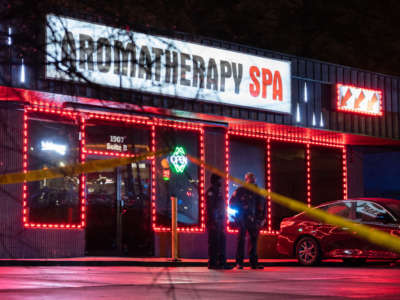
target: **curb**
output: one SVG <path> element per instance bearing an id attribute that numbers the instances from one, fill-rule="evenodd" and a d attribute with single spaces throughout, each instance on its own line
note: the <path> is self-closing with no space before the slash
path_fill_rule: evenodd
<path id="1" fill-rule="evenodd" d="M 0 261 L 0 267 L 9 266 L 103 266 L 101 267 L 108 266 L 112 267 L 115 266 L 127 266 L 150 267 L 207 267 L 208 265 L 207 261 L 203 262 L 183 261 L 151 261 L 129 260 L 114 260 L 110 261 L 104 260 L 34 260 L 25 260 L 21 259 L 15 260 L 9 260 L 5 259 Z M 265 267 L 272 266 L 294 266 L 299 265 L 294 261 L 281 261 L 277 260 L 272 262 L 258 262 Z M 234 267 L 234 262 L 228 262 L 228 265 Z M 243 266 L 248 267 L 250 266 L 247 262 Z"/>

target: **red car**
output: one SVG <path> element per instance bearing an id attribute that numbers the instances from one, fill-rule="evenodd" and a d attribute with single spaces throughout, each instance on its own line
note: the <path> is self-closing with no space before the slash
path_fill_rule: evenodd
<path id="1" fill-rule="evenodd" d="M 367 241 L 359 238 L 344 228 L 322 223 L 319 221 L 315 221 L 303 213 L 291 217 L 283 219 L 280 225 L 280 233 L 278 236 L 277 249 L 279 253 L 289 256 L 297 258 L 300 264 L 305 265 L 316 265 L 320 260 L 330 258 L 339 258 L 348 263 L 361 263 L 366 261 L 366 259 L 382 259 L 395 260 L 400 259 L 400 254 L 391 252 Z M 359 198 L 355 199 L 340 200 L 324 204 L 317 207 L 318 208 L 332 214 L 347 218 L 355 222 L 364 224 L 400 237 L 400 200 L 377 198 Z"/>

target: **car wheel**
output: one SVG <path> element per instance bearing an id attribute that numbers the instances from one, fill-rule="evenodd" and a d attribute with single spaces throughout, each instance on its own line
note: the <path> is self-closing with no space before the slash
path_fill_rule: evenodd
<path id="1" fill-rule="evenodd" d="M 344 258 L 342 259 L 345 264 L 351 266 L 358 266 L 363 264 L 367 261 L 366 260 L 365 258 Z"/>
<path id="2" fill-rule="evenodd" d="M 320 259 L 320 248 L 317 242 L 314 238 L 310 237 L 304 237 L 300 239 L 296 245 L 296 257 L 301 265 L 309 266 L 314 265 L 319 263 Z"/>

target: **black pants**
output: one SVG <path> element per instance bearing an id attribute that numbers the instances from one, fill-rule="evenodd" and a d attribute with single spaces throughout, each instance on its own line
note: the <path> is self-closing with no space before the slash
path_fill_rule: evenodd
<path id="1" fill-rule="evenodd" d="M 239 265 L 243 265 L 244 254 L 245 246 L 245 242 L 246 232 L 248 232 L 250 240 L 250 242 L 249 257 L 251 266 L 256 266 L 258 263 L 257 248 L 257 244 L 258 240 L 259 230 L 256 225 L 255 225 L 249 224 L 251 225 L 243 225 L 239 226 L 236 257 L 236 263 Z"/>
<path id="2" fill-rule="evenodd" d="M 208 265 L 212 267 L 215 266 L 221 266 L 225 265 L 226 261 L 226 253 L 225 255 L 226 247 L 226 239 L 225 235 L 224 224 L 208 224 L 208 252 L 209 260 Z"/>

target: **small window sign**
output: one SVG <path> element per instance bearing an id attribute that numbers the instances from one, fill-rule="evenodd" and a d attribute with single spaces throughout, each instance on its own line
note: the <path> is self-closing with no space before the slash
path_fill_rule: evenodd
<path id="1" fill-rule="evenodd" d="M 383 100 L 382 91 L 357 87 L 349 85 L 337 84 L 337 111 L 351 112 L 361 114 L 376 116 L 383 116 Z"/>
<path id="2" fill-rule="evenodd" d="M 188 159 L 186 155 L 186 152 L 184 148 L 180 146 L 177 146 L 174 150 L 169 159 L 171 164 L 171 169 L 176 173 L 183 173 L 186 168 L 188 163 Z"/>

